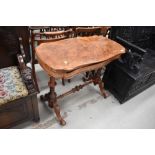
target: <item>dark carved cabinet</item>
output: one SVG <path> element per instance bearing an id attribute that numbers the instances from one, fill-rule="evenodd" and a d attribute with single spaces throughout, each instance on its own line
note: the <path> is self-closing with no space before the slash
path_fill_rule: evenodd
<path id="1" fill-rule="evenodd" d="M 126 68 L 118 61 L 116 61 L 109 65 L 106 72 L 104 77 L 105 87 L 111 91 L 114 96 L 118 99 L 120 103 L 124 103 L 124 102 L 138 94 L 155 83 L 155 57 L 150 60 L 150 58 L 146 59 L 144 63 L 141 66 L 142 70 L 138 73 L 136 74 L 132 72 Z M 151 66 L 150 64 L 149 66 L 149 62 L 152 62 Z"/>
<path id="2" fill-rule="evenodd" d="M 155 83 L 155 45 L 155 41 L 154 37 L 155 33 L 155 27 L 136 27 L 133 26 L 129 27 L 114 27 L 112 31 L 111 32 L 111 39 L 114 39 L 125 47 L 127 51 L 126 54 L 124 54 L 122 58 L 108 65 L 103 79 L 105 83 L 105 87 L 118 99 L 120 103 L 123 103 L 141 92 Z"/>

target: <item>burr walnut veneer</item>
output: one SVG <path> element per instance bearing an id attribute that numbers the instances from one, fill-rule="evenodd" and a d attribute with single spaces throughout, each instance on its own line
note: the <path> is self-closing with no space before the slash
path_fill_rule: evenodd
<path id="1" fill-rule="evenodd" d="M 106 98 L 106 92 L 105 94 L 103 83 L 101 80 L 101 71 L 107 64 L 116 59 L 120 57 L 121 54 L 125 53 L 125 48 L 119 44 L 105 37 L 101 36 L 92 36 L 90 37 L 83 37 L 71 38 L 55 42 L 43 43 L 36 48 L 36 54 L 38 61 L 40 64 L 50 77 L 49 85 L 50 89 L 50 92 L 41 97 L 41 101 L 48 101 L 49 106 L 53 108 L 59 121 L 61 125 L 65 125 L 65 121 L 63 119 L 60 114 L 60 109 L 57 103 L 57 99 L 78 91 L 88 84 L 93 83 L 99 86 L 101 93 Z M 81 85 L 77 86 L 71 90 L 59 96 L 56 96 L 55 89 L 56 83 L 55 79 L 63 78 L 68 79 L 76 75 L 85 72 L 89 72 L 89 76 L 85 79 L 85 83 Z"/>

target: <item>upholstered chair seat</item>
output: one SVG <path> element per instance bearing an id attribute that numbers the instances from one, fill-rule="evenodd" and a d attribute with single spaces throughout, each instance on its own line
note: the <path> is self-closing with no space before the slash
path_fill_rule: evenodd
<path id="1" fill-rule="evenodd" d="M 10 66 L 12 67 L 8 67 L 6 68 L 0 69 L 0 105 L 8 103 L 11 101 L 24 97 L 28 95 L 28 91 L 23 81 L 20 73 L 18 69 L 18 67 L 14 66 Z"/>

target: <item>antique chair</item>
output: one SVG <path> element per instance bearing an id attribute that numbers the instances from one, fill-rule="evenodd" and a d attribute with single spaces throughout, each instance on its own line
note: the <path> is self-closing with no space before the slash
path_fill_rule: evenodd
<path id="1" fill-rule="evenodd" d="M 50 30 L 51 32 L 56 31 L 67 31 L 67 30 L 71 29 L 71 26 L 50 26 Z"/>
<path id="2" fill-rule="evenodd" d="M 90 36 L 97 35 L 101 35 L 101 27 L 77 27 L 75 31 L 77 37 L 78 36 Z"/>
<path id="3" fill-rule="evenodd" d="M 105 37 L 108 37 L 111 27 L 109 26 L 84 26 L 80 27 L 76 26 L 77 27 L 72 27 L 72 28 L 75 32 L 75 36 L 90 36 L 97 35 L 101 35 Z"/>
<path id="4" fill-rule="evenodd" d="M 0 37 L 2 41 L 1 40 L 0 47 L 0 128 L 9 128 L 14 126 L 20 123 L 28 120 L 32 120 L 36 122 L 39 121 L 38 103 L 37 98 L 37 93 L 34 86 L 33 81 L 31 74 L 31 69 L 26 66 L 24 62 L 24 60 L 21 54 L 20 46 L 18 37 L 12 27 L 10 28 L 0 27 Z"/>
<path id="5" fill-rule="evenodd" d="M 123 45 L 126 49 L 126 54 L 123 55 L 122 58 L 112 63 L 108 66 L 103 79 L 105 83 L 105 87 L 111 91 L 118 100 L 122 103 L 133 97 L 141 92 L 155 83 L 155 45 L 154 47 L 155 41 L 155 27 L 147 27 L 143 26 L 139 27 L 135 26 L 123 26 L 121 27 L 112 27 L 110 33 L 110 38 L 118 42 Z"/>
<path id="6" fill-rule="evenodd" d="M 29 26 L 30 33 L 32 33 L 37 30 L 39 30 L 39 32 L 43 32 L 50 31 L 50 26 Z"/>
<path id="7" fill-rule="evenodd" d="M 105 37 L 109 37 L 110 31 L 111 30 L 111 26 L 101 26 L 101 34 Z"/>
<path id="8" fill-rule="evenodd" d="M 41 43 L 45 43 L 49 42 L 58 41 L 60 40 L 69 38 L 72 33 L 72 30 L 66 30 L 68 31 L 63 31 L 47 32 L 41 32 L 43 33 L 39 32 L 41 33 L 37 32 L 39 33 L 36 32 L 31 34 L 31 38 L 32 36 L 31 40 L 32 54 L 32 71 L 35 82 L 36 87 L 38 92 L 39 92 L 39 87 L 37 81 L 35 69 L 35 64 L 37 64 L 38 63 L 36 58 L 35 55 L 35 49 L 36 45 L 40 45 Z M 64 79 L 62 79 L 62 84 L 65 85 Z M 70 80 L 69 81 L 70 83 Z"/>

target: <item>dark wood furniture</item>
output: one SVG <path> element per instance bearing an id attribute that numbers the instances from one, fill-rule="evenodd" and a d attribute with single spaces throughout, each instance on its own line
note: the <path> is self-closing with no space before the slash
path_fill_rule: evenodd
<path id="1" fill-rule="evenodd" d="M 105 38 L 109 33 L 109 31 L 111 27 L 109 26 L 90 26 L 80 27 L 76 26 L 78 27 L 73 28 L 75 32 L 75 36 L 82 36 L 80 37 L 84 36 L 88 36 L 99 35 L 103 35 Z"/>
<path id="2" fill-rule="evenodd" d="M 35 82 L 36 88 L 39 93 L 39 87 L 37 81 L 35 69 L 35 64 L 39 63 L 38 62 L 35 56 L 35 52 L 36 42 L 38 46 L 39 45 L 42 43 L 51 42 L 65 39 L 70 37 L 70 36 L 72 32 L 71 30 L 66 30 L 68 31 L 63 31 L 47 32 L 40 32 L 40 33 L 35 32 L 33 33 L 32 31 L 31 38 L 32 54 L 32 71 Z M 65 85 L 64 79 L 62 79 L 62 84 Z"/>
<path id="3" fill-rule="evenodd" d="M 64 31 L 68 30 L 72 28 L 72 26 L 50 26 L 50 30 L 51 32 L 56 31 Z"/>
<path id="4" fill-rule="evenodd" d="M 36 48 L 36 55 L 39 63 L 47 73 L 50 77 L 49 86 L 50 92 L 44 96 L 40 96 L 42 101 L 48 101 L 48 105 L 53 108 L 59 121 L 61 125 L 65 125 L 66 123 L 62 117 L 60 113 L 60 109 L 57 103 L 57 99 L 58 99 L 75 92 L 78 91 L 88 84 L 92 83 L 99 86 L 102 95 L 106 98 L 106 94 L 104 90 L 104 86 L 101 80 L 101 71 L 104 66 L 110 62 L 120 57 L 125 51 L 124 47 L 117 43 L 102 36 L 93 36 L 89 37 L 83 37 L 71 38 L 55 42 L 51 42 L 42 44 Z M 59 96 L 56 95 L 55 89 L 56 83 L 56 79 L 62 78 L 69 79 L 79 74 L 87 72 L 87 71 L 91 72 L 87 78 L 84 84 L 77 86 L 71 90 Z"/>
<path id="5" fill-rule="evenodd" d="M 37 30 L 39 30 L 39 32 L 43 32 L 50 31 L 50 26 L 29 26 L 30 33 L 32 33 Z"/>
<path id="6" fill-rule="evenodd" d="M 23 56 L 25 63 L 27 63 L 31 61 L 30 42 L 29 44 L 30 34 L 28 26 L 2 26 L 0 27 L 1 31 L 0 29 L 1 32 L 0 32 L 3 37 L 3 39 L 0 44 L 2 45 L 6 43 L 9 45 L 10 44 L 7 48 L 11 47 L 11 49 L 9 50 L 9 49 L 7 50 L 11 53 L 12 53 L 11 51 L 15 51 L 16 52 L 20 50 Z M 5 36 L 6 31 L 8 34 Z M 12 47 L 11 44 L 12 44 L 13 44 Z M 8 36 L 9 34 L 9 38 Z"/>
<path id="7" fill-rule="evenodd" d="M 29 27 L 27 26 L 15 26 L 14 29 L 15 27 L 15 32 L 16 32 L 20 42 L 20 46 L 22 47 L 20 47 L 23 57 L 25 61 L 25 63 L 27 63 L 31 61 L 31 56 L 30 41 L 30 34 Z"/>
<path id="8" fill-rule="evenodd" d="M 110 38 L 111 38 L 121 44 L 126 48 L 126 54 L 122 55 L 122 58 L 108 65 L 104 77 L 105 87 L 110 90 L 113 94 L 120 102 L 121 103 L 123 103 L 130 99 L 155 83 L 155 31 L 155 27 L 145 27 L 143 26 L 139 27 L 131 26 L 123 27 L 125 26 L 121 27 L 112 27 L 111 30 Z"/>
<path id="9" fill-rule="evenodd" d="M 0 37 L 2 41 L 0 44 L 0 69 L 5 68 L 11 66 L 18 66 L 21 74 L 21 76 L 26 86 L 28 91 L 28 95 L 10 102 L 0 105 L 0 128 L 9 128 L 28 120 L 32 120 L 38 122 L 39 120 L 38 104 L 37 97 L 37 93 L 34 87 L 32 75 L 31 77 L 31 69 L 27 67 L 24 63 L 23 57 L 21 56 L 20 43 L 18 37 L 18 35 L 16 35 L 14 27 L 0 27 Z"/>
<path id="10" fill-rule="evenodd" d="M 77 27 L 75 31 L 77 37 L 78 36 L 90 36 L 97 35 L 101 35 L 101 27 L 88 27 L 90 28 L 86 27 Z"/>
<path id="11" fill-rule="evenodd" d="M 109 33 L 110 33 L 111 26 L 100 26 L 101 28 L 101 34 L 104 36 L 109 37 Z"/>

